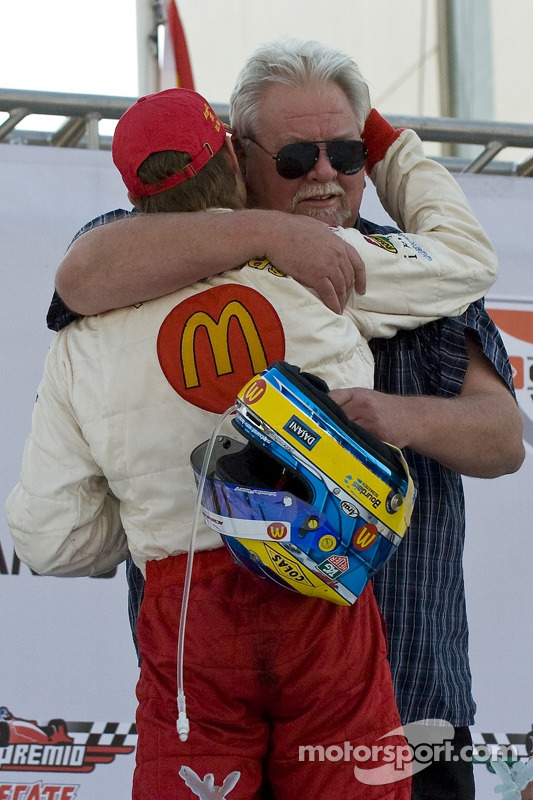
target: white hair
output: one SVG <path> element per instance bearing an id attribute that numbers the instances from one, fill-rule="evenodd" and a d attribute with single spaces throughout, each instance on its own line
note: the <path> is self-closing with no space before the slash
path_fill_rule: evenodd
<path id="1" fill-rule="evenodd" d="M 371 106 L 368 86 L 357 65 L 349 56 L 317 41 L 291 38 L 284 39 L 260 46 L 248 59 L 238 76 L 230 101 L 230 121 L 240 138 L 256 134 L 262 93 L 269 82 L 298 86 L 331 82 L 337 84 L 345 94 L 354 113 L 358 127 L 362 131 Z"/>

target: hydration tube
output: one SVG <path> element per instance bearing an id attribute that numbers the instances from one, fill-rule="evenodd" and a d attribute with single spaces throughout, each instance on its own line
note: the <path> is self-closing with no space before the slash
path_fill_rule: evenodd
<path id="1" fill-rule="evenodd" d="M 237 406 L 233 405 L 223 413 L 209 440 L 202 464 L 201 473 L 199 478 L 189 546 L 183 592 L 178 636 L 177 655 L 177 696 L 178 718 L 176 724 L 178 734 L 181 741 L 187 741 L 189 732 L 189 721 L 187 716 L 183 677 L 184 655 L 184 644 L 186 620 L 190 590 L 196 538 L 201 509 L 201 504 L 205 482 L 213 449 L 221 428 L 228 416 L 236 411 Z"/>

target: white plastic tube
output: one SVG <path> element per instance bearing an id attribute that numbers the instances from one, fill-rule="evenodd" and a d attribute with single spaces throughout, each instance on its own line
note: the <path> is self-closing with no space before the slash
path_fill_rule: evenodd
<path id="1" fill-rule="evenodd" d="M 232 406 L 222 415 L 211 436 L 203 460 L 200 477 L 198 483 L 195 507 L 194 511 L 184 584 L 178 635 L 177 656 L 177 696 L 178 718 L 176 724 L 178 734 L 181 741 L 187 741 L 189 733 L 189 720 L 187 716 L 183 677 L 184 657 L 184 645 L 186 622 L 197 531 L 201 511 L 204 486 L 213 449 L 218 435 L 225 421 L 229 415 L 235 412 L 237 406 Z"/>

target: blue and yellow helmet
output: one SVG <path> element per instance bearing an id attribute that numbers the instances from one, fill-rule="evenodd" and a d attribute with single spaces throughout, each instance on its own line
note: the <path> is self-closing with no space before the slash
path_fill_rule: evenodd
<path id="1" fill-rule="evenodd" d="M 401 452 L 348 420 L 342 409 L 330 399 L 327 385 L 320 379 L 284 362 L 276 362 L 247 383 L 238 394 L 233 424 L 244 438 L 244 443 L 225 436 L 217 437 L 206 473 L 201 507 L 207 526 L 218 531 L 235 561 L 255 574 L 297 592 L 345 605 L 353 604 L 368 581 L 397 549 L 409 524 L 415 496 L 415 486 Z M 208 442 L 202 443 L 190 457 L 198 481 Z"/>

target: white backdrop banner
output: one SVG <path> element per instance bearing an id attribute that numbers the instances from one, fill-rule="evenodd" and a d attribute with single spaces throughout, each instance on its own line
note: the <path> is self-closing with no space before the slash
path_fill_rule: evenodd
<path id="1" fill-rule="evenodd" d="M 123 567 L 100 579 L 60 579 L 37 576 L 17 561 L 2 513 L 0 528 L 0 587 L 2 602 L 0 637 L 4 648 L 0 676 L 0 800 L 95 800 L 99 798 L 129 799 L 134 760 L 137 663 L 127 620 L 127 590 Z M 525 422 L 526 462 L 517 474 L 491 481 L 465 480 L 468 530 L 465 558 L 474 692 L 479 707 L 473 736 L 479 744 L 515 744 L 523 760 L 531 749 L 533 713 L 530 673 L 533 654 L 530 614 L 531 565 L 533 561 L 531 490 L 533 479 L 533 281 L 530 240 L 533 215 L 533 182 L 525 178 L 462 175 L 459 180 L 498 250 L 502 272 L 487 301 L 504 338 L 513 364 L 518 398 Z M 30 428 L 32 408 L 51 336 L 45 323 L 56 267 L 74 233 L 87 221 L 106 210 L 128 206 L 125 191 L 109 153 L 47 147 L 0 145 L 2 274 L 1 359 L 3 381 L 0 396 L 2 419 L 0 490 L 3 502 L 18 478 L 23 445 Z M 480 797 L 499 796 L 493 792 L 500 780 L 482 764 L 475 769 Z M 369 188 L 363 213 L 379 222 L 386 220 Z"/>
<path id="2" fill-rule="evenodd" d="M 0 587 L 1 595 L 0 636 L 4 649 L 0 672 L 0 798 L 8 800 L 93 800 L 108 798 L 127 800 L 131 795 L 131 777 L 134 765 L 137 662 L 127 618 L 127 590 L 123 567 L 114 576 L 91 579 L 60 579 L 36 576 L 16 559 L 2 512 L 0 535 Z M 57 148 L 2 145 L 0 149 L 1 196 L 0 201 L 0 238 L 2 245 L 2 289 L 1 342 L 2 386 L 0 395 L 2 427 L 0 484 L 3 501 L 18 479 L 23 445 L 30 428 L 32 409 L 51 334 L 46 328 L 45 317 L 52 294 L 55 270 L 73 235 L 87 221 L 108 209 L 128 204 L 123 185 L 108 153 Z M 9 720 L 1 709 L 7 708 L 14 719 Z"/>

